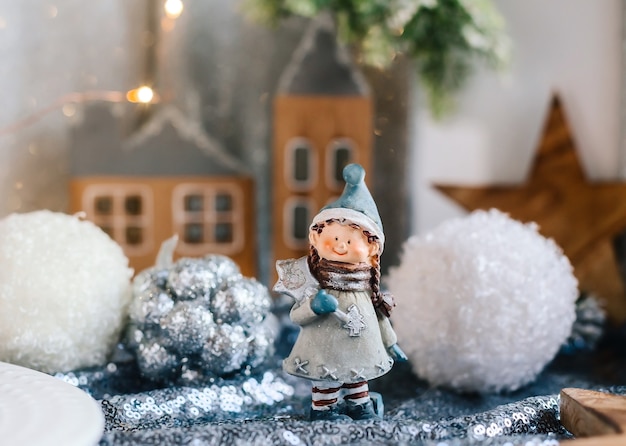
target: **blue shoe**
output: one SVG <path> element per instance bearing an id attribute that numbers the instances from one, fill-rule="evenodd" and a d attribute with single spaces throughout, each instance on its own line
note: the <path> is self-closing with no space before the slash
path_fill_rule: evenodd
<path id="1" fill-rule="evenodd" d="M 362 404 L 356 404 L 349 401 L 346 402 L 345 410 L 347 415 L 353 420 L 360 420 L 379 419 L 383 418 L 377 414 L 374 409 L 371 399 L 366 403 Z"/>
<path id="2" fill-rule="evenodd" d="M 310 421 L 347 421 L 352 419 L 348 416 L 340 413 L 336 406 L 326 410 L 316 410 L 311 407 L 310 414 Z"/>

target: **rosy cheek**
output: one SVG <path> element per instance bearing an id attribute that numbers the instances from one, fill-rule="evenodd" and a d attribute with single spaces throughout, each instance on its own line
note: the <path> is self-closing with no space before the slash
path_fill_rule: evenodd
<path id="1" fill-rule="evenodd" d="M 351 249 L 352 254 L 356 257 L 362 257 L 366 251 L 360 246 L 352 246 Z"/>

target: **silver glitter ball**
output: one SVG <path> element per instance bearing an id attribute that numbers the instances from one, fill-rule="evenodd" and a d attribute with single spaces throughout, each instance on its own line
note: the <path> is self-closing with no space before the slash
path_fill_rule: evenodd
<path id="1" fill-rule="evenodd" d="M 166 291 L 165 291 L 153 285 L 145 287 L 142 292 L 134 295 L 129 307 L 129 314 L 131 321 L 140 326 L 159 325 L 161 320 L 174 306 L 174 302 Z"/>
<path id="2" fill-rule="evenodd" d="M 132 282 L 133 295 L 141 295 L 149 289 L 153 289 L 155 287 L 164 290 L 166 286 L 169 273 L 167 269 L 152 267 L 139 272 L 135 277 Z"/>
<path id="3" fill-rule="evenodd" d="M 272 353 L 277 329 L 273 328 L 274 317 L 269 317 L 272 302 L 268 289 L 253 278 L 244 278 L 235 262 L 227 257 L 219 255 L 209 255 L 203 258 L 183 258 L 165 269 L 151 268 L 140 273 L 134 282 L 134 296 L 130 306 L 130 320 L 126 330 L 125 343 L 129 351 L 135 354 L 143 376 L 163 383 L 183 382 L 191 384 L 259 365 Z"/>
<path id="4" fill-rule="evenodd" d="M 194 354 L 200 352 L 204 346 L 204 342 L 210 335 L 215 325 L 210 311 L 202 306 L 193 301 L 182 301 L 176 303 L 173 309 L 162 319 L 161 324 L 162 331 L 161 342 L 165 347 L 182 355 Z"/>
<path id="5" fill-rule="evenodd" d="M 139 348 L 139 346 L 145 338 L 144 331 L 138 327 L 134 323 L 130 322 L 126 329 L 125 339 L 125 343 L 127 347 L 134 351 Z"/>
<path id="6" fill-rule="evenodd" d="M 249 327 L 260 324 L 269 312 L 271 305 L 271 298 L 267 288 L 254 279 L 242 278 L 242 279 L 219 291 L 211 301 L 210 307 L 216 321 L 229 324 L 238 324 Z"/>
<path id="7" fill-rule="evenodd" d="M 235 371 L 241 368 L 247 359 L 248 353 L 248 346 L 246 334 L 241 326 L 232 326 L 228 324 L 217 325 L 212 334 L 207 340 L 204 348 L 201 354 L 201 368 L 217 375 L 224 375 Z"/>
<path id="8" fill-rule="evenodd" d="M 278 319 L 274 314 L 269 314 L 263 322 L 263 323 L 250 330 L 248 338 L 249 340 L 249 349 L 246 364 L 253 368 L 259 366 L 269 357 L 274 354 L 274 341 L 280 328 Z"/>
<path id="9" fill-rule="evenodd" d="M 241 273 L 237 264 L 227 256 L 215 254 L 209 254 L 204 257 L 203 260 L 208 267 L 215 272 L 218 282 L 218 286 L 220 286 L 227 280 L 231 278 L 237 278 L 241 277 Z"/>
<path id="10" fill-rule="evenodd" d="M 177 356 L 173 353 L 169 351 L 157 342 L 153 340 L 145 340 L 139 344 L 137 351 L 137 363 L 142 375 L 147 378 L 156 381 L 166 381 L 172 379 L 178 374 L 180 366 L 180 362 Z"/>
<path id="11" fill-rule="evenodd" d="M 216 271 L 203 259 L 191 258 L 180 258 L 172 267 L 169 273 L 168 278 L 167 285 L 176 298 L 184 300 L 203 299 L 208 301 L 215 291 L 218 285 L 218 279 Z"/>
<path id="12" fill-rule="evenodd" d="M 570 354 L 574 354 L 581 351 L 591 351 L 595 349 L 605 332 L 606 326 L 606 314 L 598 298 L 592 295 L 585 294 L 579 298 L 576 304 L 576 319 L 572 327 L 571 333 L 566 341 L 561 348 L 561 353 Z"/>

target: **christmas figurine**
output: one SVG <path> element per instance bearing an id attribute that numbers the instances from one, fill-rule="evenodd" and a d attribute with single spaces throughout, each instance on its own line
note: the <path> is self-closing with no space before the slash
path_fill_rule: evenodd
<path id="1" fill-rule="evenodd" d="M 346 184 L 343 194 L 338 200 L 323 208 L 313 220 L 309 230 L 310 252 L 305 258 L 277 261 L 279 279 L 273 290 L 291 295 L 296 301 L 290 313 L 292 321 L 300 326 L 301 330 L 290 354 L 282 364 L 286 372 L 312 381 L 312 404 L 310 414 L 310 420 L 359 420 L 380 418 L 380 407 L 377 413 L 368 390 L 368 381 L 388 373 L 395 360 L 406 361 L 406 356 L 397 344 L 397 338 L 388 319 L 394 305 L 392 296 L 380 291 L 380 273 L 379 258 L 383 250 L 385 237 L 376 205 L 364 182 L 365 171 L 360 165 L 350 164 L 344 168 L 343 174 Z"/>

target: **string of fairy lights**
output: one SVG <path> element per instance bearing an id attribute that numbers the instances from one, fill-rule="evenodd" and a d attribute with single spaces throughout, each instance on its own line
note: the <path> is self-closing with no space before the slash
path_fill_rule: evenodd
<path id="1" fill-rule="evenodd" d="M 150 84 L 154 82 L 155 61 L 154 42 L 149 48 L 146 64 L 146 73 L 144 83 L 136 88 L 127 92 L 126 99 L 130 102 L 148 104 L 159 100 L 158 96 Z M 182 14 L 184 7 L 182 0 L 166 0 L 163 4 L 163 10 L 167 19 L 171 20 L 175 20 Z M 157 34 L 155 15 L 153 12 L 154 1 L 148 0 L 148 29 L 153 35 Z M 171 26 L 167 26 L 161 25 L 165 28 L 171 28 Z"/>
<path id="2" fill-rule="evenodd" d="M 49 105 L 19 120 L 4 127 L 0 127 L 0 136 L 12 134 L 32 124 L 51 112 L 60 109 L 67 115 L 67 110 L 72 109 L 74 104 L 97 100 L 117 103 L 128 102 L 147 106 L 160 102 L 161 98 L 155 88 L 157 67 L 156 56 L 156 44 L 158 40 L 159 28 L 169 30 L 173 28 L 173 22 L 180 17 L 184 9 L 183 0 L 147 0 L 147 32 L 153 36 L 151 44 L 147 46 L 145 66 L 143 72 L 143 78 L 136 87 L 125 92 L 121 91 L 93 91 L 69 93 L 59 98 Z M 163 22 L 158 20 L 164 13 Z"/>

